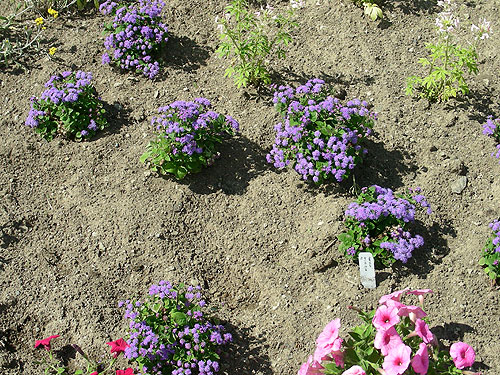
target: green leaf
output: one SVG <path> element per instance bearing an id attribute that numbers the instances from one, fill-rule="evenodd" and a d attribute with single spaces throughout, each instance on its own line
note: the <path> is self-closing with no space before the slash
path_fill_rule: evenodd
<path id="1" fill-rule="evenodd" d="M 146 161 L 150 156 L 150 152 L 148 151 L 144 153 L 143 153 L 141 157 L 140 156 L 140 161 L 141 163 L 145 163 Z"/>
<path id="2" fill-rule="evenodd" d="M 349 233 L 342 233 L 338 235 L 338 237 L 339 241 L 344 242 L 352 242 L 353 240 L 353 236 L 348 234 Z"/>
<path id="3" fill-rule="evenodd" d="M 171 316 L 175 323 L 179 325 L 179 326 L 183 326 L 187 324 L 188 319 L 187 315 L 179 311 L 177 311 L 171 313 Z"/>

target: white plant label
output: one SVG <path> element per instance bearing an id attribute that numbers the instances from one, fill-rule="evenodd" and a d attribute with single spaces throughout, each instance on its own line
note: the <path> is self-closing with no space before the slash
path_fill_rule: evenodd
<path id="1" fill-rule="evenodd" d="M 375 289 L 376 287 L 375 269 L 374 264 L 374 259 L 372 254 L 368 252 L 359 252 L 359 258 L 360 274 L 361 284 L 366 288 Z"/>

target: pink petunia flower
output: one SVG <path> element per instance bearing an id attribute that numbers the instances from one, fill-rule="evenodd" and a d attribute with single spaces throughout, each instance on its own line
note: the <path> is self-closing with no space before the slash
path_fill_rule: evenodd
<path id="1" fill-rule="evenodd" d="M 91 375 L 98 375 L 98 372 L 96 371 L 90 374 Z"/>
<path id="2" fill-rule="evenodd" d="M 298 375 L 322 375 L 324 374 L 320 371 L 325 368 L 323 368 L 320 363 L 314 360 L 313 356 L 309 356 L 309 357 L 306 363 L 303 363 L 298 372 Z"/>
<path id="3" fill-rule="evenodd" d="M 389 329 L 385 330 L 379 330 L 375 337 L 374 343 L 374 347 L 381 350 L 382 355 L 386 356 L 390 351 L 404 343 L 403 342 L 398 333 L 394 327 L 390 327 Z"/>
<path id="4" fill-rule="evenodd" d="M 134 375 L 134 372 L 132 368 L 129 368 L 125 370 L 116 370 L 116 375 Z"/>
<path id="5" fill-rule="evenodd" d="M 49 336 L 49 337 L 42 340 L 36 340 L 35 345 L 34 347 L 37 348 L 41 346 L 42 346 L 48 351 L 52 350 L 51 349 L 50 343 L 52 339 L 54 339 L 60 337 L 59 335 L 51 335 L 53 336 Z"/>
<path id="6" fill-rule="evenodd" d="M 365 371 L 359 366 L 356 365 L 343 372 L 342 375 L 366 375 Z"/>
<path id="7" fill-rule="evenodd" d="M 398 315 L 398 309 L 394 307 L 390 307 L 385 305 L 380 305 L 377 309 L 374 317 L 372 321 L 373 325 L 375 326 L 377 330 L 386 330 L 398 323 L 400 319 Z"/>
<path id="8" fill-rule="evenodd" d="M 411 316 L 409 315 L 413 313 L 416 318 L 421 319 L 427 315 L 420 307 L 416 306 L 404 306 L 399 309 L 398 314 L 400 316 Z"/>
<path id="9" fill-rule="evenodd" d="M 341 338 L 337 338 L 332 345 L 327 345 L 329 346 L 323 347 L 317 346 L 315 351 L 313 355 L 315 361 L 320 362 L 328 360 L 334 359 L 337 365 L 343 367 L 343 357 L 341 351 L 340 351 L 343 340 Z"/>
<path id="10" fill-rule="evenodd" d="M 382 366 L 384 370 L 386 375 L 400 375 L 404 373 L 410 364 L 411 348 L 403 344 L 392 350 L 385 358 Z"/>
<path id="11" fill-rule="evenodd" d="M 427 374 L 428 369 L 429 365 L 429 359 L 427 345 L 423 343 L 419 343 L 419 348 L 415 355 L 411 361 L 411 365 L 414 371 L 418 374 Z"/>
<path id="12" fill-rule="evenodd" d="M 390 299 L 385 302 L 385 305 L 388 307 L 393 307 L 399 310 L 401 308 L 405 307 L 406 305 L 398 301 Z"/>
<path id="13" fill-rule="evenodd" d="M 115 353 L 114 356 L 115 359 L 120 353 L 124 352 L 127 347 L 129 347 L 129 346 L 126 341 L 122 338 L 118 339 L 118 340 L 106 343 L 106 344 L 111 346 L 111 353 Z"/>
<path id="14" fill-rule="evenodd" d="M 417 319 L 415 323 L 415 333 L 427 344 L 433 342 L 434 337 L 427 324 L 422 320 L 421 319 Z"/>
<path id="15" fill-rule="evenodd" d="M 459 369 L 463 369 L 465 367 L 469 367 L 474 363 L 475 359 L 475 353 L 472 347 L 467 344 L 462 342 L 458 342 L 451 345 L 450 350 L 450 354 L 456 367 Z"/>
<path id="16" fill-rule="evenodd" d="M 340 338 L 338 336 L 340 325 L 340 319 L 337 318 L 327 324 L 322 333 L 321 332 L 316 341 L 317 347 L 314 354 L 314 360 L 318 362 L 327 359 L 326 357 L 331 354 L 334 355 L 334 354 L 338 356 L 340 353 L 341 345 L 343 340 Z M 337 358 L 335 361 L 337 362 Z"/>
<path id="17" fill-rule="evenodd" d="M 387 295 L 381 297 L 379 301 L 379 304 L 385 304 L 386 301 L 391 300 L 400 301 L 400 297 L 409 290 L 409 288 L 405 288 L 405 289 L 398 291 L 396 291 Z"/>

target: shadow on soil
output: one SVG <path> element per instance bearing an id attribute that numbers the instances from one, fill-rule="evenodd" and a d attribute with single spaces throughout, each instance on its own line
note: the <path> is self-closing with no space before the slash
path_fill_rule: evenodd
<path id="1" fill-rule="evenodd" d="M 231 324 L 225 323 L 225 326 L 233 337 L 233 341 L 223 359 L 221 368 L 223 373 L 228 374 L 245 374 L 268 375 L 272 374 L 270 363 L 270 359 L 267 355 L 262 353 L 263 349 L 268 347 L 263 336 L 255 337 L 250 334 L 250 328 L 244 328 L 232 326 Z"/>
<path id="2" fill-rule="evenodd" d="M 405 277 L 411 274 L 419 276 L 425 279 L 428 274 L 433 270 L 435 265 L 441 263 L 443 258 L 449 254 L 450 250 L 448 246 L 448 241 L 443 237 L 447 236 L 456 237 L 456 232 L 452 223 L 447 218 L 438 223 L 434 222 L 430 227 L 417 220 L 410 232 L 420 234 L 424 239 L 424 247 L 416 250 L 414 254 L 407 264 L 395 263 L 393 267 L 395 279 L 399 282 Z"/>
<path id="3" fill-rule="evenodd" d="M 207 61 L 214 52 L 213 49 L 207 46 L 201 46 L 191 39 L 184 36 L 178 36 L 170 34 L 167 46 L 161 55 L 162 59 L 166 66 L 172 67 L 176 69 L 180 69 L 186 72 L 192 72 L 197 70 L 202 66 L 207 65 Z M 164 74 L 161 73 L 163 79 Z"/>
<path id="4" fill-rule="evenodd" d="M 93 142 L 101 138 L 109 136 L 110 134 L 114 134 L 119 133 L 120 129 L 132 123 L 130 117 L 131 110 L 126 108 L 130 106 L 125 106 L 120 103 L 116 102 L 111 105 L 111 104 L 104 102 L 104 108 L 106 111 L 105 116 L 108 121 L 109 126 L 102 131 L 99 131 L 96 136 L 89 140 L 89 142 Z"/>
<path id="5" fill-rule="evenodd" d="M 381 1 L 382 10 L 395 11 L 393 10 L 398 9 L 407 15 L 410 14 L 418 14 L 425 11 L 432 13 L 442 8 L 437 8 L 437 0 L 410 0 L 412 1 L 405 0 Z"/>
<path id="6" fill-rule="evenodd" d="M 481 125 L 485 123 L 488 116 L 493 115 L 500 115 L 500 113 L 496 114 L 491 112 L 491 108 L 494 104 L 491 98 L 494 97 L 494 91 L 489 87 L 484 87 L 474 91 L 471 91 L 468 95 L 463 97 L 459 97 L 455 99 L 455 106 L 465 111 L 469 114 L 469 119 L 480 123 Z M 451 110 L 454 108 L 450 106 L 451 107 L 446 108 L 447 110 Z"/>
<path id="7" fill-rule="evenodd" d="M 221 145 L 220 150 L 221 157 L 215 161 L 214 165 L 203 170 L 194 176 L 187 176 L 181 183 L 187 184 L 192 191 L 199 194 L 210 194 L 220 190 L 224 193 L 230 195 L 240 195 L 244 193 L 249 184 L 252 179 L 262 174 L 268 167 L 265 157 L 266 152 L 257 144 L 245 137 L 241 136 L 230 140 Z"/>
<path id="8" fill-rule="evenodd" d="M 418 166 L 413 163 L 414 158 L 412 154 L 404 150 L 394 150 L 390 151 L 385 149 L 383 142 L 374 142 L 368 139 L 364 145 L 368 149 L 368 153 L 362 163 L 355 167 L 353 174 L 348 178 L 340 183 L 334 181 L 318 186 L 311 181 L 301 181 L 298 186 L 313 194 L 322 193 L 327 196 L 331 195 L 356 196 L 361 188 L 366 186 L 377 185 L 394 189 L 404 186 L 403 177 L 407 174 L 418 171 Z"/>
<path id="9" fill-rule="evenodd" d="M 337 73 L 334 75 L 329 74 L 322 71 L 318 74 L 310 75 L 303 73 L 297 73 L 290 68 L 287 68 L 273 74 L 272 78 L 274 83 L 280 85 L 295 84 L 300 85 L 305 84 L 309 79 L 316 78 L 322 79 L 325 83 L 334 89 L 334 96 L 342 100 L 346 98 L 346 93 L 343 87 L 355 86 L 361 84 L 368 86 L 370 86 L 375 83 L 375 79 L 371 76 L 367 75 L 355 76 L 357 77 L 347 76 L 341 73 Z"/>
<path id="10" fill-rule="evenodd" d="M 355 182 L 361 187 L 374 185 L 375 184 L 384 187 L 389 187 L 394 190 L 400 187 L 404 186 L 403 177 L 418 170 L 418 166 L 413 161 L 416 157 L 411 153 L 402 149 L 387 150 L 383 142 L 375 142 L 371 140 L 367 140 L 365 146 L 368 150 L 368 154 L 365 157 L 363 163 L 354 169 Z"/>

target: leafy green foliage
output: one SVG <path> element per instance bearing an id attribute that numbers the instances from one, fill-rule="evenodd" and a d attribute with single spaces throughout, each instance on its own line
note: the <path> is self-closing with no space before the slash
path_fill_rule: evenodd
<path id="1" fill-rule="evenodd" d="M 200 172 L 203 167 L 211 165 L 219 155 L 216 149 L 218 144 L 222 143 L 224 137 L 235 133 L 238 129 L 238 123 L 229 116 L 223 116 L 209 110 L 210 102 L 202 97 L 192 102 L 174 102 L 170 106 L 159 108 L 160 116 L 153 118 L 152 123 L 155 127 L 156 138 L 148 144 L 146 152 L 141 156 L 140 161 L 144 163 L 149 163 L 150 169 L 163 175 L 172 174 L 178 179 L 182 179 L 188 174 Z"/>
<path id="2" fill-rule="evenodd" d="M 41 99 L 35 97 L 31 98 L 31 109 L 25 124 L 31 127 L 44 138 L 49 141 L 58 135 L 71 139 L 78 140 L 88 139 L 95 135 L 98 130 L 104 129 L 107 125 L 107 121 L 104 116 L 105 110 L 102 102 L 98 96 L 94 86 L 90 84 L 92 74 L 79 71 L 77 72 L 63 72 L 62 75 L 54 76 L 46 83 L 47 90 L 42 94 Z"/>
<path id="3" fill-rule="evenodd" d="M 400 260 L 405 264 L 410 257 L 413 250 L 423 245 L 423 238 L 417 234 L 414 238 L 407 230 L 409 223 L 413 222 L 417 203 L 421 206 L 427 208 L 427 214 L 431 212 L 429 205 L 423 195 L 399 194 L 394 194 L 392 190 L 373 185 L 362 189 L 355 202 L 351 203 L 345 214 L 344 222 L 346 230 L 338 236 L 340 243 L 339 249 L 346 256 L 356 260 L 360 252 L 372 252 L 376 265 L 391 266 L 396 260 Z"/>
<path id="4" fill-rule="evenodd" d="M 271 82 L 267 60 L 274 54 L 279 58 L 285 58 L 285 48 L 292 39 L 289 32 L 298 25 L 293 19 L 293 12 L 291 8 L 285 15 L 275 14 L 275 10 L 269 7 L 256 12 L 252 11 L 247 0 L 234 0 L 225 8 L 226 16 L 221 19 L 218 27 L 221 31 L 221 44 L 217 50 L 218 54 L 224 58 L 232 58 L 230 65 L 225 72 L 226 77 L 234 77 L 234 81 L 237 87 L 252 85 L 257 85 L 261 83 L 267 84 Z"/>
<path id="5" fill-rule="evenodd" d="M 446 101 L 460 93 L 464 95 L 469 93 L 469 88 L 466 79 L 466 74 L 478 74 L 478 61 L 477 48 L 480 41 L 489 37 L 490 23 L 483 19 L 479 26 L 472 24 L 471 29 L 474 40 L 465 47 L 456 40 L 458 35 L 460 20 L 454 13 L 456 5 L 450 1 L 445 2 L 438 2 L 438 5 L 443 7 L 443 11 L 439 13 L 436 22 L 436 30 L 438 34 L 438 39 L 436 43 L 429 43 L 425 46 L 429 51 L 429 58 L 419 58 L 419 63 L 428 70 L 427 76 L 422 77 L 414 75 L 407 78 L 406 95 L 412 95 L 417 91 L 419 96 L 430 101 Z"/>
<path id="6" fill-rule="evenodd" d="M 490 228 L 492 228 L 494 233 L 487 241 L 485 246 L 482 251 L 481 256 L 479 263 L 483 267 L 485 272 L 492 281 L 492 282 L 496 282 L 500 277 L 500 221 L 498 220 L 490 224 Z"/>
<path id="7" fill-rule="evenodd" d="M 425 47 L 431 52 L 429 58 L 423 58 L 419 59 L 419 63 L 424 67 L 428 68 L 429 72 L 426 77 L 410 76 L 407 81 L 406 94 L 411 96 L 417 87 L 421 98 L 425 98 L 430 100 L 445 101 L 452 97 L 456 97 L 457 93 L 468 94 L 469 88 L 464 76 L 467 73 L 478 73 L 477 61 L 478 57 L 475 47 L 473 46 L 467 48 L 445 42 L 437 44 L 429 44 Z"/>

